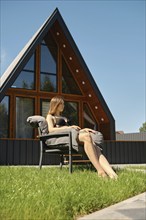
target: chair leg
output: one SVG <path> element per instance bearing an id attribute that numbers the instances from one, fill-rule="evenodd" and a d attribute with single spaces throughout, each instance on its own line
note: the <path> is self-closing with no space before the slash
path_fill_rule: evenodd
<path id="1" fill-rule="evenodd" d="M 39 166 L 40 170 L 42 168 L 42 164 L 43 150 L 42 141 L 40 141 L 40 155 Z"/>
<path id="2" fill-rule="evenodd" d="M 71 175 L 72 171 L 72 135 L 70 131 L 69 137 L 70 141 L 69 142 L 69 172 Z"/>
<path id="3" fill-rule="evenodd" d="M 42 154 L 40 156 L 39 167 L 41 170 L 42 166 Z"/>
<path id="4" fill-rule="evenodd" d="M 60 155 L 60 169 L 62 169 L 62 167 L 64 164 L 64 159 L 63 155 Z"/>
<path id="5" fill-rule="evenodd" d="M 73 156 L 69 155 L 70 159 L 69 160 L 69 173 L 72 173 L 72 157 Z"/>
<path id="6" fill-rule="evenodd" d="M 69 146 L 69 173 L 72 173 L 72 155 L 71 146 Z"/>

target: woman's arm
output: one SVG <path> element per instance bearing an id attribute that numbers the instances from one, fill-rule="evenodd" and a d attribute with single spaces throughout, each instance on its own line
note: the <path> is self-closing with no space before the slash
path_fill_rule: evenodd
<path id="1" fill-rule="evenodd" d="M 80 130 L 80 127 L 74 125 L 72 126 L 67 126 L 55 127 L 54 124 L 53 116 L 49 114 L 48 114 L 46 119 L 48 124 L 48 129 L 50 133 L 56 131 L 61 131 L 65 129 L 73 128 L 79 130 Z"/>

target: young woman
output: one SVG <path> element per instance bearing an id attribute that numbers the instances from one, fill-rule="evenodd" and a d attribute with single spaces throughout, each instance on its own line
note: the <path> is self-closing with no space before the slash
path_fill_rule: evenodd
<path id="1" fill-rule="evenodd" d="M 64 129 L 68 129 L 72 128 L 78 131 L 78 140 L 81 145 L 82 142 L 84 146 L 84 150 L 88 157 L 91 162 L 96 169 L 99 177 L 105 177 L 109 176 L 112 179 L 117 179 L 117 175 L 114 171 L 105 157 L 101 152 L 99 147 L 95 145 L 91 137 L 91 133 L 95 133 L 97 131 L 91 130 L 93 129 L 87 128 L 82 129 L 78 126 L 74 125 L 69 126 L 67 122 L 67 118 L 61 116 L 62 111 L 63 113 L 64 107 L 64 101 L 62 97 L 56 96 L 51 99 L 50 104 L 49 111 L 46 119 L 48 123 L 48 128 L 49 132 L 59 131 L 63 131 Z"/>

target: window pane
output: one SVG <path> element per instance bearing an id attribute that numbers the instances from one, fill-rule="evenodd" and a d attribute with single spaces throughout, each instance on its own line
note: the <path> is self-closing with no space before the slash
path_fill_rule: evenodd
<path id="1" fill-rule="evenodd" d="M 8 138 L 9 134 L 9 97 L 7 96 L 6 95 L 2 101 L 1 100 L 0 107 L 0 138 Z"/>
<path id="2" fill-rule="evenodd" d="M 56 64 L 57 56 L 56 58 L 55 54 L 52 54 L 49 48 L 45 45 L 41 45 L 41 72 L 49 73 L 53 73 L 56 74 Z"/>
<path id="3" fill-rule="evenodd" d="M 35 73 L 34 75 L 35 69 L 35 55 L 33 54 L 23 69 L 20 73 L 19 75 L 15 81 L 12 86 L 12 88 L 19 88 L 28 89 L 32 90 L 35 89 L 35 78 L 34 80 Z"/>
<path id="4" fill-rule="evenodd" d="M 46 45 L 41 45 L 41 75 L 40 90 L 44 91 L 53 92 L 57 92 L 57 78 L 56 74 L 57 70 L 57 48 L 55 47 L 51 47 L 49 43 L 48 46 Z M 52 42 L 48 42 L 50 43 Z"/>
<path id="5" fill-rule="evenodd" d="M 87 105 L 88 104 L 84 104 L 83 114 L 84 120 L 84 128 L 90 128 L 95 130 L 99 129 L 97 127 L 97 125 L 93 116 Z"/>
<path id="6" fill-rule="evenodd" d="M 13 88 L 17 88 L 30 89 L 34 89 L 34 72 L 22 71 L 21 72 L 17 78 L 12 86 Z"/>
<path id="7" fill-rule="evenodd" d="M 56 76 L 54 75 L 43 73 L 45 74 L 41 74 L 41 85 L 40 83 L 41 89 L 42 91 L 55 92 L 56 92 L 57 88 L 56 83 Z"/>
<path id="8" fill-rule="evenodd" d="M 28 117 L 34 114 L 34 100 L 30 98 L 26 98 L 18 97 L 16 99 L 16 138 L 33 138 L 33 132 L 34 128 L 33 128 L 26 122 L 27 118 Z"/>
<path id="9" fill-rule="evenodd" d="M 73 102 L 69 102 L 65 101 L 65 107 L 63 112 L 63 116 L 67 117 L 70 121 L 70 124 L 73 125 L 78 125 L 79 123 L 79 121 L 78 114 L 79 116 L 78 111 L 78 103 Z"/>
<path id="10" fill-rule="evenodd" d="M 66 117 L 70 120 L 70 124 L 73 125 L 77 125 L 79 124 L 78 111 L 78 103 L 73 102 L 69 102 L 65 101 L 65 107 L 62 115 Z M 45 117 L 47 116 L 49 108 L 49 105 L 50 101 L 42 100 L 41 105 L 41 115 Z"/>
<path id="11" fill-rule="evenodd" d="M 35 58 L 34 60 L 35 57 L 34 54 L 33 54 L 27 63 L 24 68 L 26 70 L 34 71 Z"/>
<path id="12" fill-rule="evenodd" d="M 49 101 L 46 101 L 42 100 L 41 103 L 41 115 L 46 118 L 47 115 L 49 110 Z"/>
<path id="13" fill-rule="evenodd" d="M 74 94 L 81 95 L 81 92 L 71 73 L 68 67 L 67 68 L 67 64 L 66 64 L 64 59 L 62 59 L 62 92 L 68 94 Z"/>

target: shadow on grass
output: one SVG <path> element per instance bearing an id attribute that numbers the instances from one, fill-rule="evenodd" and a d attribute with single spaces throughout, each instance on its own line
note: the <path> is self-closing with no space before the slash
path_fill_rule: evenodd
<path id="1" fill-rule="evenodd" d="M 96 170 L 91 163 L 89 164 L 80 165 L 78 164 L 79 165 L 74 165 L 74 169 L 77 170 L 83 171 L 86 170 L 90 171 L 95 172 Z"/>

